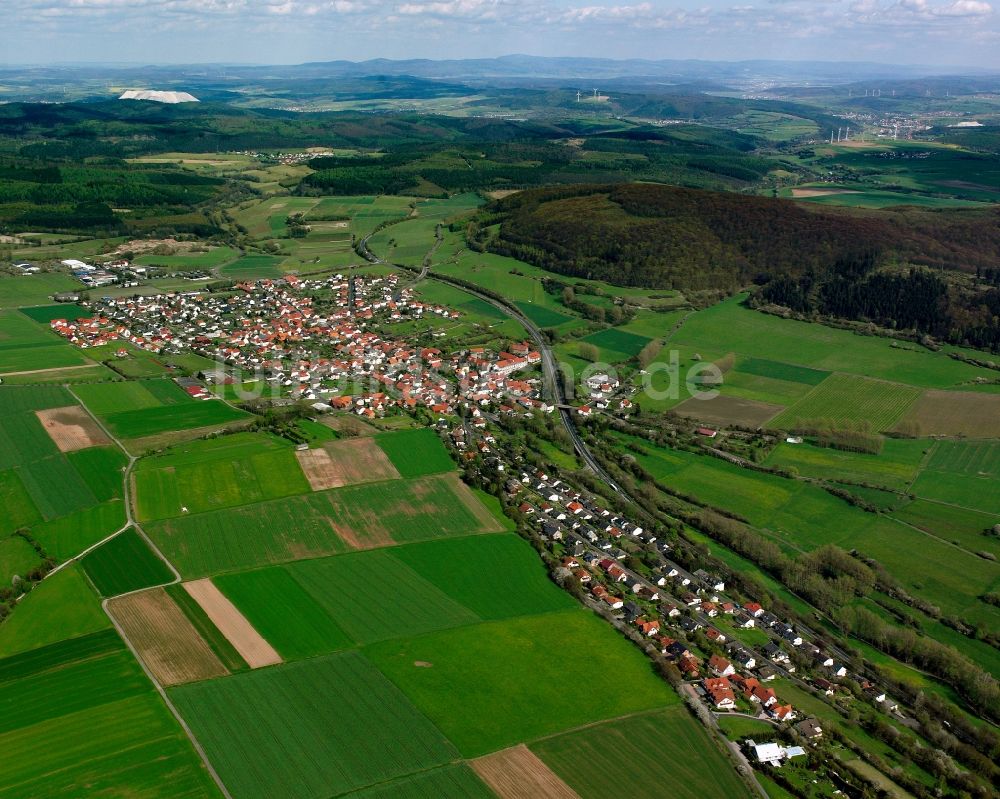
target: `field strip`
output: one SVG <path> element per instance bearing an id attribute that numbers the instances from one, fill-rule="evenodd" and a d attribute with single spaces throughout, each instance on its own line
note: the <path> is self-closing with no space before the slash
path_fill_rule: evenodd
<path id="1" fill-rule="evenodd" d="M 181 610 L 161 587 L 108 600 L 106 606 L 108 613 L 122 630 L 135 649 L 140 660 L 144 662 L 159 683 L 171 685 L 227 675 L 228 671 Z"/>
<path id="2" fill-rule="evenodd" d="M 201 607 L 209 618 L 229 641 L 252 669 L 281 663 L 282 659 L 275 649 L 263 638 L 235 606 L 221 592 L 208 578 L 182 583 L 185 590 Z"/>
<path id="3" fill-rule="evenodd" d="M 0 373 L 0 378 L 50 373 L 55 372 L 59 373 L 93 368 L 102 365 L 96 362 L 72 366 L 52 367 L 34 370 L 27 370 L 7 372 Z"/>
<path id="4" fill-rule="evenodd" d="M 568 786 L 542 761 L 524 745 L 520 745 L 470 761 L 470 765 L 480 778 L 502 799 L 580 799 L 579 795 Z"/>

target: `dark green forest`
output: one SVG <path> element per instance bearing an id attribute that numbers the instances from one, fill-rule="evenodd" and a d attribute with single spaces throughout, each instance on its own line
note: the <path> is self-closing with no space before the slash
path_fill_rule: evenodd
<path id="1" fill-rule="evenodd" d="M 872 322 L 881 326 L 929 334 L 942 339 L 994 350 L 1000 347 L 1000 293 L 986 278 L 1000 261 L 1000 209 L 971 210 L 898 208 L 891 210 L 823 209 L 789 201 L 648 184 L 624 184 L 611 186 L 590 185 L 521 192 L 488 205 L 470 225 L 469 238 L 475 247 L 513 256 L 560 274 L 640 287 L 733 292 L 756 285 L 760 300 L 807 314 L 819 314 Z"/>

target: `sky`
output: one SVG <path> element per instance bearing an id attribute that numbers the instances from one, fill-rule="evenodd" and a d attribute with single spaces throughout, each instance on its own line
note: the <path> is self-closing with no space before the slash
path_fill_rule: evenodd
<path id="1" fill-rule="evenodd" d="M 181 63 L 296 63 L 344 59 L 489 57 L 515 53 L 549 56 L 583 56 L 623 58 L 738 60 L 755 58 L 834 61 L 851 60 L 901 64 L 954 65 L 1000 69 L 1000 16 L 992 5 L 1000 0 L 627 0 L 621 3 L 593 0 L 0 0 L 5 33 L 0 41 L 0 64 L 32 64 L 78 62 Z"/>

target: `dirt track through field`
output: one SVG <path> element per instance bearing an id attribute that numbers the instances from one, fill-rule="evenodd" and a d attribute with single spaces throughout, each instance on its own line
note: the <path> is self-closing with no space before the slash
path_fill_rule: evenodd
<path id="1" fill-rule="evenodd" d="M 90 415 L 80 406 L 75 405 L 35 411 L 36 415 L 50 437 L 61 452 L 70 452 L 90 447 L 111 444 L 110 440 Z"/>
<path id="2" fill-rule="evenodd" d="M 372 438 L 353 438 L 326 443 L 322 448 L 297 451 L 296 456 L 313 490 L 318 491 L 366 482 L 390 479 L 398 479 L 400 475 L 387 456 Z"/>
<path id="3" fill-rule="evenodd" d="M 580 799 L 578 794 L 567 785 L 522 743 L 517 746 L 471 761 L 472 768 L 501 799 Z"/>
<path id="4" fill-rule="evenodd" d="M 228 640 L 251 668 L 257 668 L 281 663 L 282 659 L 276 651 L 256 630 L 235 606 L 218 589 L 208 578 L 182 584 L 186 591 L 199 605 L 209 618 Z"/>
<path id="5" fill-rule="evenodd" d="M 142 660 L 159 682 L 167 686 L 227 675 L 228 671 L 174 601 L 161 587 L 110 600 L 107 606 L 109 612 L 118 623 Z"/>

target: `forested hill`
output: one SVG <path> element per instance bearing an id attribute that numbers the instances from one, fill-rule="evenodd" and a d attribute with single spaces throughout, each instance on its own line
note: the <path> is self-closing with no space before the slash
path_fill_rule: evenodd
<path id="1" fill-rule="evenodd" d="M 474 237 L 484 246 L 565 275 L 602 279 L 616 284 L 660 288 L 736 290 L 752 283 L 764 284 L 779 276 L 826 275 L 845 262 L 871 264 L 905 262 L 939 268 L 972 271 L 1000 267 L 1000 210 L 972 211 L 928 211 L 913 209 L 879 212 L 819 209 L 792 201 L 650 184 L 623 184 L 612 186 L 583 186 L 525 191 L 490 204 L 479 216 Z"/>
<path id="2" fill-rule="evenodd" d="M 611 186 L 581 186 L 525 191 L 488 205 L 470 226 L 469 245 L 513 256 L 566 276 L 602 279 L 615 284 L 692 291 L 713 290 L 731 292 L 756 284 L 755 301 L 787 307 L 800 314 L 820 314 L 875 323 L 883 327 L 909 330 L 957 343 L 1000 352 L 1000 209 L 929 210 L 910 208 L 877 211 L 822 209 L 791 201 L 649 184 L 623 184 Z"/>

